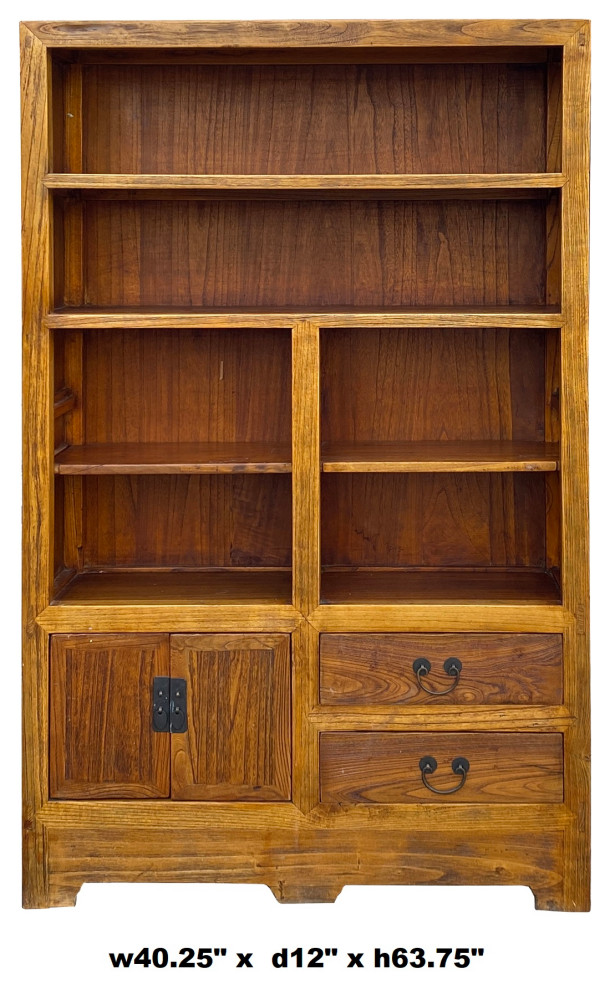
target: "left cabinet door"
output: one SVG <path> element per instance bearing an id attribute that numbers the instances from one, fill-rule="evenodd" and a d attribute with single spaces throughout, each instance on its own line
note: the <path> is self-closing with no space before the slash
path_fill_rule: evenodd
<path id="1" fill-rule="evenodd" d="M 134 634 L 98 635 L 52 635 L 50 657 L 50 797 L 55 798 L 168 798 L 170 791 L 170 734 L 152 731 L 152 701 L 153 679 L 158 676 L 169 676 L 169 639 L 168 635 Z"/>

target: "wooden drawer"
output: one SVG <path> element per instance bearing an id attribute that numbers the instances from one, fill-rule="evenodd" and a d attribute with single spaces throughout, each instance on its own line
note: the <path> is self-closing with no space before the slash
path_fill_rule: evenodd
<path id="1" fill-rule="evenodd" d="M 321 635 L 320 640 L 320 702 L 327 705 L 408 704 L 561 704 L 563 695 L 562 670 L 562 636 L 553 634 L 511 634 L 393 634 Z M 423 658 L 429 665 L 429 671 L 420 675 L 419 681 L 413 664 Z M 458 682 L 450 661 L 457 657 L 461 665 Z"/>
<path id="2" fill-rule="evenodd" d="M 404 804 L 427 802 L 516 803 L 562 802 L 563 798 L 563 738 L 561 733 L 433 732 L 367 732 L 322 732 L 320 736 L 320 793 L 322 802 L 341 804 L 381 803 Z M 463 774 L 452 772 L 452 762 L 457 758 L 466 758 L 469 766 L 463 786 L 453 793 L 435 794 L 423 783 L 420 760 L 432 756 L 439 766 L 434 772 L 425 774 L 430 785 L 445 791 L 453 790 L 463 779 Z"/>

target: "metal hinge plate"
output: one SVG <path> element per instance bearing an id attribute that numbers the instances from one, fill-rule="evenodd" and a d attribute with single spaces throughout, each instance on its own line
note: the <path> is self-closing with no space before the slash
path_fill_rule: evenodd
<path id="1" fill-rule="evenodd" d="M 157 732 L 184 733 L 187 729 L 186 690 L 186 680 L 180 678 L 156 677 L 153 681 L 153 697 L 152 720 L 153 730 Z"/>

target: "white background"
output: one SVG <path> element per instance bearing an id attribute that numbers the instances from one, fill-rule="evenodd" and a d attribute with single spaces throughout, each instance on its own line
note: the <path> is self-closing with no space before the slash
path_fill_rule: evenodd
<path id="1" fill-rule="evenodd" d="M 0 689 L 2 760 L 0 973 L 6 977 L 5 986 L 31 988 L 43 982 L 69 989 L 80 987 L 219 987 L 411 986 L 533 989 L 547 982 L 559 990 L 581 984 L 592 990 L 609 986 L 609 935 L 610 783 L 608 604 L 608 486 L 610 363 L 608 214 L 610 150 L 608 139 L 610 28 L 606 4 L 569 2 L 477 3 L 315 0 L 206 3 L 180 2 L 34 2 L 13 4 L 3 16 L 1 150 L 2 177 L 0 334 L 5 378 L 0 385 L 0 400 L 3 405 L 1 512 L 3 566 L 0 571 L 3 624 Z M 334 905 L 280 906 L 266 887 L 242 885 L 85 885 L 76 908 L 24 912 L 20 906 L 20 852 L 19 581 L 19 429 L 20 296 L 18 131 L 19 127 L 18 20 L 294 19 L 407 18 L 591 18 L 593 22 L 593 120 L 591 342 L 592 540 L 594 803 L 593 911 L 589 914 L 536 913 L 528 888 L 347 887 Z M 466 970 L 440 969 L 374 970 L 370 964 L 372 948 L 444 946 L 485 947 L 485 955 Z M 226 946 L 230 954 L 209 970 L 112 969 L 107 952 L 137 950 L 143 946 L 165 946 L 174 954 L 183 946 Z M 322 970 L 275 970 L 269 965 L 272 951 L 300 946 L 337 946 L 340 955 Z M 346 951 L 365 951 L 366 970 L 345 969 Z M 235 970 L 234 951 L 253 951 L 254 970 Z"/>

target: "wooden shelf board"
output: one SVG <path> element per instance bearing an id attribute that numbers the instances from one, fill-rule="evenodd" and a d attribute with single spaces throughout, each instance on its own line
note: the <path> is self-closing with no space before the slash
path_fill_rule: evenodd
<path id="1" fill-rule="evenodd" d="M 494 604 L 515 603 L 548 605 L 561 603 L 561 595 L 554 578 L 545 572 L 527 569 L 465 569 L 453 568 L 444 570 L 406 569 L 401 570 L 379 569 L 327 569 L 322 573 L 321 590 L 321 604 L 399 604 L 422 603 L 472 604 L 485 603 Z"/>
<path id="2" fill-rule="evenodd" d="M 69 446 L 55 457 L 55 473 L 69 475 L 154 474 L 291 473 L 291 443 L 243 443 L 127 443 Z"/>
<path id="3" fill-rule="evenodd" d="M 335 443 L 322 446 L 322 471 L 327 472 L 481 472 L 556 471 L 559 467 L 559 443 L 550 444 L 518 441 L 466 441 L 460 442 L 368 443 Z"/>
<path id="4" fill-rule="evenodd" d="M 197 605 L 291 605 L 291 570 L 263 570 L 253 569 L 237 569 L 184 571 L 140 571 L 136 570 L 87 572 L 80 573 L 60 591 L 54 601 L 59 604 L 119 606 L 134 605 L 180 605 L 186 607 Z"/>
<path id="5" fill-rule="evenodd" d="M 290 328 L 296 321 L 307 320 L 322 326 L 354 326 L 469 327 L 477 328 L 490 327 L 557 328 L 563 324 L 563 316 L 559 306 L 512 307 L 508 306 L 411 308 L 390 310 L 371 307 L 317 307 L 239 308 L 222 309 L 142 306 L 138 307 L 68 307 L 56 309 L 46 316 L 46 326 L 50 329 L 102 329 L 138 327 L 145 328 L 201 328 L 222 326 Z"/>
<path id="6" fill-rule="evenodd" d="M 48 189 L 81 190 L 167 190 L 247 192 L 265 191 L 280 194 L 285 191 L 330 193 L 337 192 L 389 192 L 408 196 L 411 191 L 427 191 L 444 190 L 469 194 L 489 190 L 509 194 L 515 191 L 560 188 L 565 184 L 565 177 L 560 173 L 466 173 L 444 174 L 230 174 L 204 175 L 182 174 L 106 174 L 84 173 L 50 173 L 45 176 L 44 184 Z"/>

